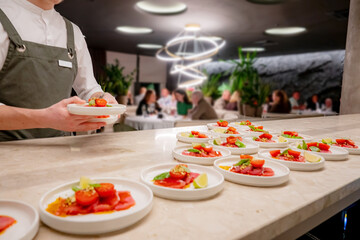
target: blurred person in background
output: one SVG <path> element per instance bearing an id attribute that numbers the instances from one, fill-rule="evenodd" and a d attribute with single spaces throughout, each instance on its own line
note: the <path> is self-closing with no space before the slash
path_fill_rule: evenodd
<path id="1" fill-rule="evenodd" d="M 190 110 L 191 119 L 194 120 L 205 120 L 216 119 L 218 118 L 216 113 L 214 109 L 203 97 L 203 95 L 201 91 L 194 91 L 192 94 L 193 109 Z"/>
<path id="2" fill-rule="evenodd" d="M 324 104 L 322 106 L 322 110 L 326 112 L 333 112 L 333 103 L 331 98 L 326 98 Z"/>
<path id="3" fill-rule="evenodd" d="M 231 92 L 228 90 L 224 90 L 221 97 L 216 100 L 214 104 L 214 108 L 217 109 L 225 109 L 226 105 L 229 103 L 231 96 Z"/>
<path id="4" fill-rule="evenodd" d="M 167 88 L 163 88 L 161 91 L 161 96 L 157 101 L 157 102 L 163 110 L 164 109 L 169 109 L 171 106 L 172 102 L 172 98 L 170 94 L 168 89 Z"/>
<path id="5" fill-rule="evenodd" d="M 128 89 L 127 96 L 127 105 L 134 105 L 134 102 L 131 91 L 129 90 Z"/>
<path id="6" fill-rule="evenodd" d="M 286 93 L 282 90 L 274 90 L 272 96 L 273 101 L 274 102 L 270 103 L 270 106 L 268 110 L 269 113 L 290 113 L 291 109 L 291 106 Z"/>
<path id="7" fill-rule="evenodd" d="M 240 101 L 240 96 L 238 91 L 235 91 L 231 96 L 229 102 L 225 107 L 226 110 L 231 110 L 235 111 L 238 110 L 238 104 Z"/>
<path id="8" fill-rule="evenodd" d="M 292 96 L 289 100 L 291 105 L 292 110 L 303 110 L 305 109 L 305 105 L 301 105 L 299 104 L 300 96 L 300 92 L 296 91 L 294 92 L 293 92 Z"/>
<path id="9" fill-rule="evenodd" d="M 177 113 L 178 115 L 187 116 L 188 112 L 192 107 L 192 104 L 189 99 L 186 92 L 182 89 L 176 89 L 175 92 L 175 98 L 177 102 Z"/>
<path id="10" fill-rule="evenodd" d="M 137 108 L 136 113 L 136 115 L 147 115 L 156 114 L 162 110 L 156 101 L 156 95 L 154 91 L 152 90 L 147 90 L 144 97 L 141 101 Z"/>
<path id="11" fill-rule="evenodd" d="M 145 87 L 141 87 L 140 90 L 139 94 L 135 96 L 135 105 L 139 105 L 140 103 L 143 99 L 147 91 L 147 88 Z"/>
<path id="12" fill-rule="evenodd" d="M 319 109 L 320 109 L 320 105 L 318 101 L 318 95 L 314 94 L 307 102 L 307 109 L 309 109 L 315 111 Z"/>

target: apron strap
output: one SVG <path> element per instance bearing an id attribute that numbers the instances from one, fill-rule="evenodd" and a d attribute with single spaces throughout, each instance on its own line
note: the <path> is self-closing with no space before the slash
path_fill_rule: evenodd
<path id="1" fill-rule="evenodd" d="M 24 43 L 20 36 L 13 25 L 4 12 L 0 9 L 0 21 L 4 29 L 7 33 L 10 40 L 19 48 L 25 48 Z"/>
<path id="2" fill-rule="evenodd" d="M 75 48 L 74 33 L 73 26 L 71 22 L 67 19 L 64 16 L 63 18 L 66 24 L 67 34 L 67 44 L 68 54 L 70 59 L 74 59 L 73 58 L 75 54 Z"/>

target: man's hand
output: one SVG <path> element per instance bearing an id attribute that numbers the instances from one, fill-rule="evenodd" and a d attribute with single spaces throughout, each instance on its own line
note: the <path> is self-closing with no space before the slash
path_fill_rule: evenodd
<path id="1" fill-rule="evenodd" d="M 118 104 L 118 103 L 114 97 L 110 94 L 106 92 L 105 93 L 101 92 L 98 92 L 94 93 L 91 97 L 91 98 L 94 97 L 99 98 L 102 94 L 103 96 L 102 98 L 106 100 L 109 104 Z"/>
<path id="2" fill-rule="evenodd" d="M 45 109 L 42 109 L 42 118 L 39 119 L 43 127 L 56 129 L 59 130 L 71 132 L 76 132 L 94 130 L 98 129 L 106 125 L 106 123 L 100 122 L 87 122 L 95 116 L 90 116 L 74 115 L 69 113 L 67 109 L 67 105 L 72 103 L 79 104 L 83 104 L 86 102 L 77 97 L 71 97 L 73 98 L 65 99 Z"/>

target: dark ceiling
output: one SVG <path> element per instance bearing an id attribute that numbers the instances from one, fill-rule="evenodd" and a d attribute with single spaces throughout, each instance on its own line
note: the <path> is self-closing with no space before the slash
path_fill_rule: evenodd
<path id="1" fill-rule="evenodd" d="M 197 23 L 201 25 L 203 31 L 209 34 L 221 36 L 225 38 L 227 42 L 226 46 L 221 50 L 217 57 L 222 59 L 235 58 L 238 46 L 263 46 L 268 50 L 260 55 L 274 55 L 328 50 L 345 48 L 349 0 L 287 0 L 279 4 L 256 4 L 243 0 L 176 0 L 187 4 L 187 10 L 179 14 L 173 15 L 155 15 L 143 12 L 135 7 L 136 0 L 67 0 L 55 7 L 59 12 L 79 26 L 86 37 L 89 47 L 129 53 L 139 53 L 145 55 L 154 55 L 154 51 L 136 49 L 136 44 L 141 43 L 149 43 L 164 44 L 179 33 L 187 23 Z M 284 37 L 265 35 L 263 30 L 277 26 L 281 27 L 292 26 L 304 26 L 309 30 L 302 35 Z M 142 35 L 129 35 L 116 32 L 115 28 L 121 25 L 149 27 L 154 29 L 154 33 Z"/>

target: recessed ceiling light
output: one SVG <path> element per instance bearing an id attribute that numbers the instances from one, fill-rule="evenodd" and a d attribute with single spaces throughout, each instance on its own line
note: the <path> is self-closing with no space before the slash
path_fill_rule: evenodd
<path id="1" fill-rule="evenodd" d="M 123 26 L 120 26 L 116 28 L 117 31 L 125 33 L 134 34 L 146 34 L 151 33 L 154 31 L 150 28 L 142 27 Z"/>
<path id="2" fill-rule="evenodd" d="M 284 0 L 246 0 L 249 2 L 259 4 L 275 4 L 284 2 Z"/>
<path id="3" fill-rule="evenodd" d="M 148 49 L 157 49 L 162 48 L 162 45 L 156 44 L 140 43 L 142 44 L 137 44 L 138 49 L 139 48 Z"/>
<path id="4" fill-rule="evenodd" d="M 141 1 L 136 3 L 136 6 L 142 10 L 150 13 L 157 14 L 173 14 L 182 12 L 186 10 L 187 6 L 186 4 L 179 2 L 163 1 L 159 2 L 149 1 Z"/>
<path id="5" fill-rule="evenodd" d="M 302 27 L 280 27 L 278 28 L 274 28 L 266 29 L 265 32 L 266 34 L 275 35 L 293 35 L 301 33 L 306 31 L 306 28 Z"/>
<path id="6" fill-rule="evenodd" d="M 241 48 L 243 52 L 261 52 L 265 51 L 265 48 L 261 47 L 243 47 L 245 48 Z"/>
<path id="7" fill-rule="evenodd" d="M 185 30 L 188 31 L 200 31 L 201 29 L 200 25 L 198 24 L 186 24 L 185 26 Z"/>

